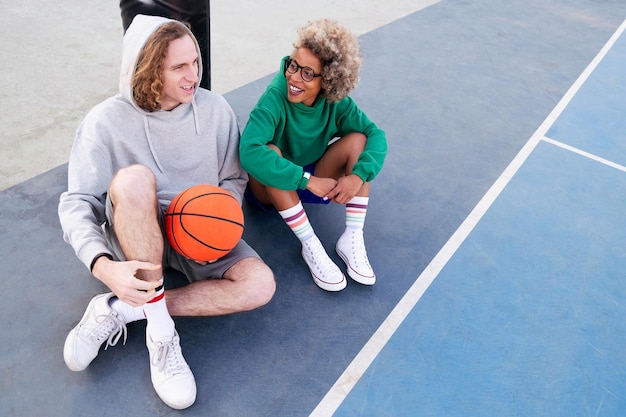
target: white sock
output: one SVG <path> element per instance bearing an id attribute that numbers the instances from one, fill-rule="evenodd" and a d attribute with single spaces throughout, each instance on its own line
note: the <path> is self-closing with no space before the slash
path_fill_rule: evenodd
<path id="1" fill-rule="evenodd" d="M 175 327 L 174 322 L 169 313 L 166 303 L 163 284 L 157 290 L 155 297 L 143 306 L 143 311 L 147 320 L 147 331 L 153 341 L 157 341 L 173 337 L 175 333 Z"/>
<path id="2" fill-rule="evenodd" d="M 121 315 L 125 322 L 126 323 L 145 319 L 145 315 L 144 313 L 143 306 L 134 307 L 122 301 L 118 297 L 114 297 L 110 300 L 109 304 L 112 309 Z"/>

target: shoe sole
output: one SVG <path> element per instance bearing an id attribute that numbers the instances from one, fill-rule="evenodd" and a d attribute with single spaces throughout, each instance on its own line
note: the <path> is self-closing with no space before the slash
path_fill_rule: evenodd
<path id="1" fill-rule="evenodd" d="M 157 394 L 162 401 L 171 408 L 179 410 L 185 409 L 191 407 L 195 403 L 197 394 L 195 384 L 194 387 L 190 394 L 193 393 L 188 400 L 179 403 L 175 403 L 166 399 L 166 394 L 158 390 L 153 386 Z"/>
<path id="2" fill-rule="evenodd" d="M 348 259 L 338 247 L 335 247 L 336 252 L 344 262 L 346 264 L 347 270 L 348 275 L 355 281 L 361 284 L 370 286 L 375 284 L 376 280 L 376 276 L 364 276 L 360 274 L 350 266 Z"/>
<path id="3" fill-rule="evenodd" d="M 346 288 L 347 284 L 347 280 L 345 279 L 345 275 L 342 274 L 343 278 L 341 282 L 337 283 L 328 283 L 323 281 L 319 279 L 314 275 L 312 274 L 313 279 L 317 286 L 324 290 L 331 292 L 337 292 L 342 290 Z"/>
<path id="4" fill-rule="evenodd" d="M 74 328 L 68 335 L 65 341 L 63 355 L 64 353 L 64 360 L 68 368 L 72 371 L 77 372 L 82 371 L 87 368 L 89 364 L 85 366 L 80 366 L 76 363 L 70 359 L 74 350 L 76 339 Z"/>

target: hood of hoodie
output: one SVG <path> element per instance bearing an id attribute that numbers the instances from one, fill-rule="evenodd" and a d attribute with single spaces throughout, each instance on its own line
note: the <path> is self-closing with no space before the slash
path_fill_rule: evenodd
<path id="1" fill-rule="evenodd" d="M 132 82 L 136 68 L 138 56 L 150 36 L 161 26 L 169 22 L 176 22 L 184 27 L 183 23 L 174 20 L 156 16 L 137 15 L 134 19 L 124 35 L 123 44 L 123 50 L 121 64 L 121 72 L 119 84 L 119 90 L 122 95 L 136 107 L 139 111 L 149 113 L 139 107 L 133 98 L 132 87 Z M 198 78 L 201 79 L 203 70 L 201 58 L 198 62 L 199 70 Z M 196 38 L 192 37 L 194 41 L 199 58 L 201 53 Z M 197 93 L 197 87 L 194 94 Z"/>
<path id="2" fill-rule="evenodd" d="M 160 111 L 152 112 L 147 111 L 138 106 L 134 98 L 132 90 L 132 82 L 136 69 L 137 62 L 139 54 L 150 37 L 159 27 L 169 22 L 175 22 L 184 26 L 183 23 L 174 20 L 156 16 L 136 15 L 124 36 L 119 87 L 120 94 L 132 104 L 143 117 L 143 122 L 146 139 L 154 159 L 159 169 L 163 173 L 163 166 L 160 161 L 154 146 L 153 140 L 150 128 L 149 118 L 158 118 L 163 115 Z M 198 90 L 197 85 L 194 94 L 194 99 L 191 103 L 195 126 L 196 134 L 200 134 L 200 129 L 198 116 L 195 103 L 195 97 Z M 202 76 L 202 69 L 201 58 L 198 61 L 199 80 Z M 200 56 L 200 50 L 196 39 L 192 35 L 199 58 Z"/>

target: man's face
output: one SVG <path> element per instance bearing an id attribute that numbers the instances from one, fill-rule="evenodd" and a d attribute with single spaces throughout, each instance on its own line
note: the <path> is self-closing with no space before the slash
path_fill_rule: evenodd
<path id="1" fill-rule="evenodd" d="M 198 63 L 199 59 L 195 44 L 191 37 L 188 35 L 170 42 L 164 62 L 162 78 L 163 88 L 162 94 L 160 102 L 162 110 L 171 110 L 182 103 L 191 103 L 199 80 L 198 75 Z"/>

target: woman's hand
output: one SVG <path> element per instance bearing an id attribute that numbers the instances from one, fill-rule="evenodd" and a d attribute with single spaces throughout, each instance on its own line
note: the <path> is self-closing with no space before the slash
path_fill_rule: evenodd
<path id="1" fill-rule="evenodd" d="M 311 176 L 307 185 L 307 189 L 317 196 L 323 197 L 339 204 L 345 204 L 355 196 L 363 186 L 363 182 L 360 177 L 354 174 L 350 174 L 337 180 L 330 178 L 323 178 Z"/>
<path id="2" fill-rule="evenodd" d="M 316 195 L 320 197 L 327 197 L 329 192 L 335 188 L 338 182 L 337 180 L 330 178 L 323 178 L 319 177 L 311 176 L 309 180 L 306 188 L 311 192 Z"/>
<path id="3" fill-rule="evenodd" d="M 350 174 L 339 179 L 335 187 L 325 195 L 334 202 L 340 204 L 345 204 L 353 198 L 357 194 L 364 184 L 361 178 L 354 174 Z"/>

